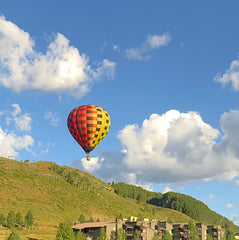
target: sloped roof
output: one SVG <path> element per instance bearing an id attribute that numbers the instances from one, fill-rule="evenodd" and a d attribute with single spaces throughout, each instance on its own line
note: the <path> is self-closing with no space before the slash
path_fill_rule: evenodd
<path id="1" fill-rule="evenodd" d="M 78 230 L 82 229 L 89 228 L 94 228 L 105 227 L 111 225 L 116 224 L 116 222 L 89 222 L 87 223 L 83 223 L 77 224 L 71 227 L 74 229 L 80 229 Z"/>

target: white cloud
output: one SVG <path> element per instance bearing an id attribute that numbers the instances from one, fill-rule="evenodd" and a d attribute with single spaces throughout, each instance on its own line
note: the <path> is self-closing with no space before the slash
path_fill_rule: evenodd
<path id="1" fill-rule="evenodd" d="M 98 166 L 97 170 L 93 171 L 94 175 L 105 180 L 122 181 L 139 185 L 144 186 L 148 184 L 183 183 L 201 180 L 232 180 L 239 175 L 239 151 L 238 147 L 239 137 L 239 111 L 233 110 L 223 114 L 220 121 L 221 125 L 222 134 L 216 129 L 204 122 L 198 112 L 193 112 L 181 113 L 176 110 L 171 110 L 161 115 L 157 114 L 152 114 L 149 118 L 144 120 L 141 126 L 134 124 L 125 126 L 119 133 L 118 137 L 122 144 L 123 152 L 105 152 L 99 153 L 99 156 L 104 158 L 104 162 L 101 162 Z M 78 164 L 79 168 L 85 167 Z"/>
<path id="2" fill-rule="evenodd" d="M 25 149 L 29 151 L 29 147 L 33 145 L 34 143 L 34 141 L 32 137 L 28 135 L 20 136 L 15 135 L 17 134 L 12 133 L 8 133 L 5 131 L 0 127 L 0 155 L 4 157 L 14 157 L 14 158 L 20 153 L 15 150 L 20 150 Z"/>
<path id="3" fill-rule="evenodd" d="M 162 194 L 163 192 L 163 194 L 168 192 L 172 192 L 173 190 L 169 187 L 165 187 L 163 190 Z"/>
<path id="4" fill-rule="evenodd" d="M 209 199 L 213 199 L 215 195 L 214 194 L 210 194 L 209 197 Z"/>
<path id="5" fill-rule="evenodd" d="M 171 40 L 169 33 L 164 33 L 166 34 L 158 35 L 148 35 L 146 40 L 139 45 L 139 47 L 132 47 L 125 50 L 121 50 L 118 45 L 113 45 L 113 49 L 127 58 L 127 59 L 132 60 L 147 60 L 150 58 L 150 54 L 149 53 L 153 50 L 157 49 L 164 46 L 167 46 L 168 44 Z"/>
<path id="6" fill-rule="evenodd" d="M 12 106 L 14 109 L 13 113 L 12 111 L 12 116 L 15 117 L 21 113 L 21 109 L 19 105 L 17 104 L 12 104 Z"/>
<path id="7" fill-rule="evenodd" d="M 22 113 L 20 106 L 17 104 L 12 104 L 12 107 L 15 109 L 11 112 L 11 116 L 6 117 L 6 122 L 8 126 L 12 121 L 13 121 L 18 132 L 19 131 L 30 131 L 31 129 L 31 124 L 32 120 L 30 116 L 31 115 L 27 113 L 23 114 Z"/>
<path id="8" fill-rule="evenodd" d="M 159 35 L 148 35 L 146 42 L 150 48 L 151 49 L 159 48 L 159 47 L 168 45 L 168 44 L 171 39 L 168 33 L 162 35 L 161 36 Z"/>
<path id="9" fill-rule="evenodd" d="M 46 54 L 43 54 L 34 50 L 34 42 L 30 37 L 30 35 L 19 28 L 13 23 L 4 19 L 4 17 L 0 17 L 0 86 L 6 87 L 18 92 L 30 89 L 59 93 L 66 92 L 69 94 L 80 97 L 88 92 L 94 80 L 98 80 L 106 76 L 110 78 L 114 78 L 115 63 L 105 59 L 94 68 L 88 64 L 89 60 L 87 56 L 79 53 L 78 49 L 69 45 L 69 40 L 61 34 L 57 33 L 54 41 L 49 44 Z"/>
<path id="10" fill-rule="evenodd" d="M 60 116 L 59 118 L 58 113 L 54 113 L 50 111 L 47 111 L 44 116 L 44 118 L 50 120 L 51 125 L 56 126 L 57 126 L 59 121 L 60 121 Z"/>
<path id="11" fill-rule="evenodd" d="M 92 157 L 89 162 L 86 158 L 83 158 L 81 161 L 83 166 L 86 171 L 91 173 L 92 172 L 96 170 L 100 169 L 101 165 L 101 163 L 102 159 Z"/>
<path id="12" fill-rule="evenodd" d="M 233 204 L 228 203 L 225 207 L 226 209 L 230 209 L 233 208 Z"/>
<path id="13" fill-rule="evenodd" d="M 233 88 L 235 91 L 239 91 L 239 60 L 237 59 L 238 60 L 233 60 L 230 65 L 229 69 L 227 69 L 225 73 L 222 75 L 218 74 L 214 79 L 215 81 L 220 82 L 224 87 L 227 84 L 231 83 Z"/>
<path id="14" fill-rule="evenodd" d="M 27 134 L 24 134 L 25 131 L 29 132 L 31 129 L 31 122 L 32 120 L 29 113 L 22 114 L 22 110 L 18 104 L 12 104 L 12 109 L 9 111 L 3 111 L 1 115 L 6 118 L 4 122 L 3 120 L 3 124 L 5 122 L 8 129 L 3 129 L 3 128 L 0 121 L 0 156 L 9 157 L 14 157 L 14 158 L 19 155 L 19 150 L 26 149 L 24 150 L 31 151 L 29 147 L 33 146 L 34 142 L 33 137 Z"/>

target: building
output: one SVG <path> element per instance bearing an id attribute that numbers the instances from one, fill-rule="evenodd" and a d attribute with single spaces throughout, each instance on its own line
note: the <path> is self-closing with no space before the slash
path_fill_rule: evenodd
<path id="1" fill-rule="evenodd" d="M 156 227 L 155 225 L 155 229 L 156 231 L 158 236 L 162 237 L 166 232 L 167 230 L 171 235 L 172 233 L 173 226 L 169 223 L 165 221 L 161 221 L 163 222 L 157 222 Z"/>
<path id="2" fill-rule="evenodd" d="M 139 235 L 141 239 L 141 240 L 145 240 L 152 239 L 153 235 L 154 236 L 156 222 L 155 224 L 150 223 L 152 222 L 144 221 L 134 222 L 126 221 L 122 226 L 125 231 L 126 235 L 126 239 L 128 240 L 132 240 L 134 238 L 134 234 L 138 231 Z"/>
<path id="3" fill-rule="evenodd" d="M 96 240 L 100 235 L 101 229 L 104 228 L 108 240 L 114 240 L 117 235 L 117 231 L 122 228 L 125 232 L 126 240 L 133 240 L 135 234 L 137 231 L 141 240 L 151 240 L 156 232 L 161 238 L 167 231 L 173 236 L 173 240 L 187 240 L 189 236 L 189 227 L 188 223 L 175 223 L 171 224 L 165 221 L 158 222 L 156 221 L 130 221 L 136 219 L 132 217 L 126 220 L 119 220 L 112 222 L 94 222 L 77 224 L 72 227 L 75 233 L 76 233 L 80 230 L 87 236 L 87 240 Z M 207 235 L 211 236 L 213 240 L 223 240 L 223 232 L 220 226 L 207 226 L 201 223 L 196 223 L 195 225 L 197 232 L 197 234 L 200 240 L 206 240 Z"/>
<path id="4" fill-rule="evenodd" d="M 213 226 L 208 226 L 207 229 L 207 234 L 211 236 L 213 240 L 222 240 L 223 238 L 223 233 L 224 233 L 221 228 L 220 226 L 216 225 L 211 225 Z"/>
<path id="5" fill-rule="evenodd" d="M 172 232 L 173 236 L 173 240 L 184 240 L 188 239 L 189 232 L 188 227 L 188 223 L 176 223 L 172 225 L 173 227 Z"/>
<path id="6" fill-rule="evenodd" d="M 90 222 L 88 223 L 82 223 L 72 226 L 73 230 L 76 234 L 80 230 L 86 235 L 87 239 L 88 240 L 97 240 L 97 238 L 98 236 L 99 238 L 101 229 L 104 228 L 106 235 L 109 240 L 111 240 L 115 239 L 116 229 L 117 225 L 116 222 Z"/>
<path id="7" fill-rule="evenodd" d="M 195 225 L 197 230 L 197 234 L 200 240 L 205 240 L 207 236 L 207 226 L 201 223 L 196 223 Z"/>

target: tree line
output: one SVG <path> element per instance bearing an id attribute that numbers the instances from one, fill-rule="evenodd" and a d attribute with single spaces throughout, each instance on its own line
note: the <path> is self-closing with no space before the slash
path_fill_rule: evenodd
<path id="1" fill-rule="evenodd" d="M 30 209 L 24 217 L 21 212 L 16 213 L 12 210 L 10 210 L 6 217 L 2 212 L 0 215 L 0 225 L 1 227 L 5 227 L 11 229 L 24 227 L 29 228 L 34 225 L 34 218 L 32 213 Z"/>
<path id="2" fill-rule="evenodd" d="M 7 240 L 21 240 L 21 239 L 16 229 L 20 230 L 24 227 L 29 228 L 33 226 L 34 222 L 34 218 L 32 213 L 31 210 L 28 211 L 24 217 L 21 212 L 16 213 L 12 210 L 10 210 L 6 217 L 2 212 L 0 215 L 0 226 L 8 228 L 12 230 L 11 234 L 8 236 Z"/>

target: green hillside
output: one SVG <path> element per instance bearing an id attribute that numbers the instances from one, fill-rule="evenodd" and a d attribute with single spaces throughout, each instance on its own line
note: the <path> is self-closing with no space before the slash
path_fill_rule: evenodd
<path id="1" fill-rule="evenodd" d="M 112 187 L 114 187 L 116 193 L 120 196 L 139 200 L 146 203 L 161 207 L 173 209 L 183 213 L 195 220 L 199 222 L 203 222 L 204 224 L 211 225 L 218 225 L 235 233 L 239 232 L 239 226 L 234 225 L 231 221 L 215 212 L 209 209 L 207 205 L 200 201 L 187 195 L 173 192 L 169 192 L 164 194 L 148 191 L 140 187 L 123 183 L 112 183 Z"/>
<path id="2" fill-rule="evenodd" d="M 78 220 L 80 215 L 83 213 L 86 219 L 93 218 L 96 222 L 97 218 L 101 221 L 113 220 L 120 215 L 124 217 L 133 216 L 139 216 L 151 219 L 164 220 L 169 220 L 173 222 L 188 222 L 191 218 L 177 211 L 147 204 L 130 198 L 124 198 L 118 195 L 111 190 L 111 186 L 107 184 L 87 173 L 65 166 L 59 166 L 53 162 L 45 162 L 43 161 L 30 163 L 28 162 L 21 162 L 0 157 L 0 214 L 2 213 L 6 216 L 11 209 L 16 213 L 20 212 L 24 216 L 30 209 L 38 226 L 56 227 L 66 219 L 74 222 Z"/>

